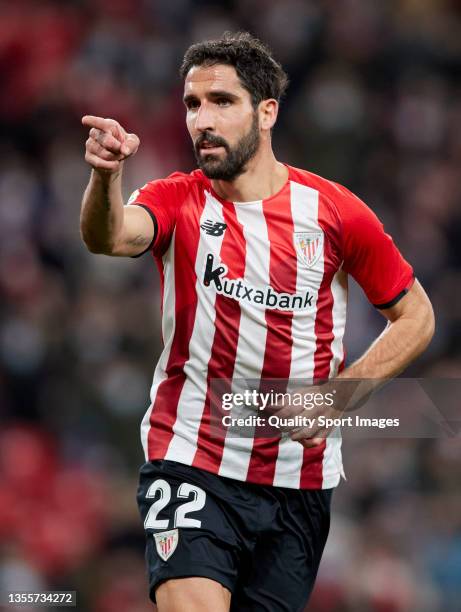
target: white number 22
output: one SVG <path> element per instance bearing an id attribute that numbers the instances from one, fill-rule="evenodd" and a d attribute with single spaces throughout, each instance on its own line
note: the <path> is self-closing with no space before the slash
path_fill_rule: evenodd
<path id="1" fill-rule="evenodd" d="M 196 486 L 183 482 L 179 487 L 177 493 L 177 497 L 186 499 L 193 495 L 192 500 L 182 504 L 176 509 L 174 519 L 174 527 L 201 527 L 201 521 L 193 518 L 187 517 L 186 514 L 200 510 L 205 506 L 206 500 L 206 494 L 204 490 Z M 171 499 L 171 488 L 168 482 L 162 479 L 158 479 L 150 485 L 146 495 L 146 499 L 155 499 L 159 491 L 160 497 L 151 506 L 144 522 L 145 529 L 168 529 L 169 523 L 169 519 L 157 519 L 158 513 L 167 506 Z"/>

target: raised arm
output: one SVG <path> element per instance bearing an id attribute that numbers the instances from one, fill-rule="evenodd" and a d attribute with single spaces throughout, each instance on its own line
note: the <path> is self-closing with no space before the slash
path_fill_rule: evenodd
<path id="1" fill-rule="evenodd" d="M 139 146 L 139 138 L 134 134 L 128 134 L 119 123 L 112 119 L 90 116 L 83 116 L 82 124 L 90 127 L 89 137 L 86 142 L 85 160 L 92 166 L 91 178 L 83 196 L 80 220 L 80 226 L 82 238 L 90 252 L 115 256 L 132 256 L 140 254 L 147 248 L 154 238 L 154 225 L 150 215 L 140 206 L 124 206 L 121 187 L 122 173 L 124 160 L 135 154 Z"/>

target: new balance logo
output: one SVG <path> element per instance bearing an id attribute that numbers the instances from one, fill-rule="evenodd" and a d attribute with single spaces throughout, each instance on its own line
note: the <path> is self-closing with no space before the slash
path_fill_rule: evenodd
<path id="1" fill-rule="evenodd" d="M 218 222 L 214 222 L 210 220 L 206 220 L 200 227 L 209 235 L 216 237 L 218 237 L 222 235 L 227 227 L 225 223 Z"/>
<path id="2" fill-rule="evenodd" d="M 254 287 L 244 282 L 243 279 L 230 279 L 225 276 L 228 270 L 226 266 L 218 260 L 215 265 L 215 258 L 213 254 L 207 253 L 206 262 L 203 278 L 203 284 L 207 287 L 214 287 L 217 293 L 231 298 L 241 302 L 247 302 L 266 309 L 276 309 L 286 311 L 290 311 L 305 310 L 313 307 L 314 294 L 307 290 L 305 292 L 296 294 L 282 293 L 275 291 L 271 286 L 261 287 Z"/>

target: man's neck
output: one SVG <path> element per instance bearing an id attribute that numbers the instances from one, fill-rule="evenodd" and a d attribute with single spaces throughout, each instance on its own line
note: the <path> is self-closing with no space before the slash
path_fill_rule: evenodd
<path id="1" fill-rule="evenodd" d="M 247 170 L 239 176 L 233 181 L 213 180 L 211 181 L 213 188 L 218 195 L 226 200 L 236 202 L 249 202 L 266 199 L 272 196 L 281 190 L 288 178 L 288 170 L 286 166 L 276 160 L 272 150 L 266 156 L 262 155 L 257 155 L 249 162 Z"/>

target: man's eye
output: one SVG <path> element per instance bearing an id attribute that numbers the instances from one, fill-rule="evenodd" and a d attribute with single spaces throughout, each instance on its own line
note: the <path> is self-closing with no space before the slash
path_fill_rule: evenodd
<path id="1" fill-rule="evenodd" d="M 194 101 L 189 101 L 191 102 L 187 102 L 186 105 L 187 110 L 192 110 L 198 108 L 199 105 L 198 102 Z"/>
<path id="2" fill-rule="evenodd" d="M 231 103 L 229 99 L 223 98 L 221 98 L 217 100 L 217 104 L 220 106 L 227 106 Z"/>

